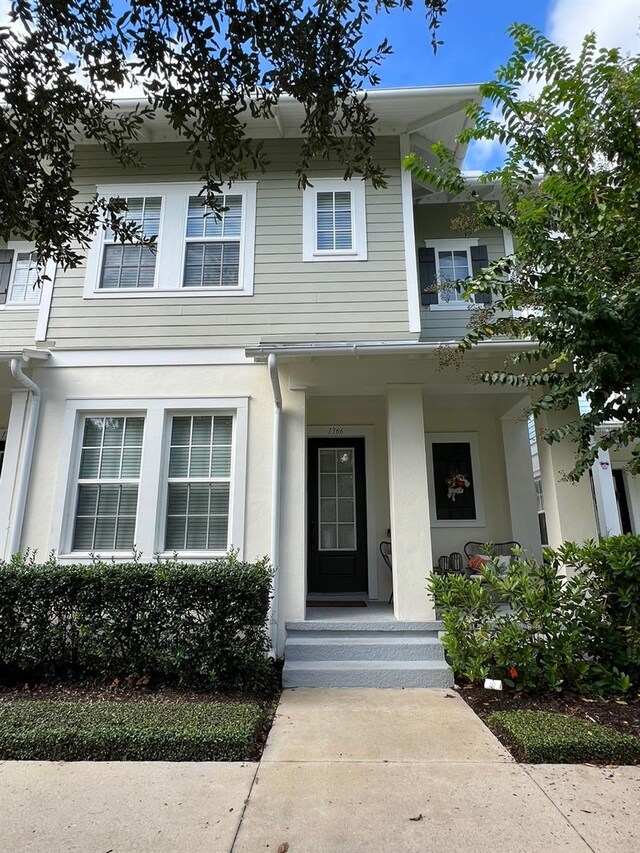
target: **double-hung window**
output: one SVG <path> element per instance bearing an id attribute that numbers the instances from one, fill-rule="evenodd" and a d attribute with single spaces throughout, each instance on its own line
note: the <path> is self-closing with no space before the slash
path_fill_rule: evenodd
<path id="1" fill-rule="evenodd" d="M 248 401 L 246 397 L 203 399 L 136 399 L 128 403 L 122 400 L 68 400 L 65 418 L 51 545 L 64 561 L 87 561 L 92 553 L 102 557 L 130 558 L 134 549 L 149 561 L 157 554 L 170 556 L 176 553 L 189 560 L 224 555 L 232 546 L 242 552 L 244 541 L 244 504 L 246 472 Z"/>
<path id="2" fill-rule="evenodd" d="M 359 180 L 346 181 L 339 179 L 316 178 L 312 180 L 313 186 L 306 187 L 303 197 L 303 261 L 366 260 L 367 254 L 365 184 Z"/>
<path id="3" fill-rule="evenodd" d="M 419 269 L 422 304 L 438 308 L 457 309 L 466 308 L 475 303 L 487 303 L 492 300 L 489 292 L 479 292 L 466 299 L 462 295 L 469 280 L 489 263 L 488 259 L 487 246 L 478 244 L 477 237 L 465 240 L 453 239 L 425 241 L 425 248 L 419 249 Z"/>
<path id="4" fill-rule="evenodd" d="M 232 415 L 202 415 L 174 415 L 172 419 L 169 459 L 165 545 L 164 551 L 225 551 L 228 546 L 233 420 Z"/>
<path id="5" fill-rule="evenodd" d="M 43 284 L 38 282 L 38 277 L 44 273 L 45 278 L 44 285 L 50 289 L 55 273 L 55 266 L 54 262 L 49 262 L 43 267 L 38 268 L 37 255 L 34 245 L 24 242 L 12 242 L 4 249 L 0 249 L 0 306 L 7 306 L 11 308 L 35 309 L 39 306 L 43 290 Z"/>
<path id="6" fill-rule="evenodd" d="M 127 201 L 127 219 L 137 223 L 145 236 L 157 238 L 152 246 L 118 242 L 109 230 L 97 232 L 88 257 L 84 294 L 85 298 L 128 298 L 132 297 L 249 295 L 253 294 L 256 196 L 256 181 L 235 182 L 219 199 L 222 210 L 215 211 L 207 206 L 201 194 L 202 184 L 176 182 L 163 184 L 107 185 L 98 187 L 98 194 L 106 198 L 121 198 Z"/>
<path id="7" fill-rule="evenodd" d="M 189 196 L 187 218 L 185 264 L 183 286 L 187 288 L 220 287 L 238 287 L 240 271 L 240 256 L 242 229 L 243 197 L 237 193 L 220 197 L 223 209 L 219 214 L 207 207 L 203 199 L 198 196 Z"/>
<path id="8" fill-rule="evenodd" d="M 134 547 L 144 427 L 144 418 L 139 416 L 87 416 L 83 420 L 72 550 L 86 552 L 101 551 L 129 551 Z"/>
<path id="9" fill-rule="evenodd" d="M 103 255 L 99 286 L 101 290 L 144 288 L 150 288 L 154 286 L 156 270 L 156 251 L 154 246 L 132 243 L 123 243 L 116 241 L 113 233 L 109 228 L 105 234 Z M 131 196 L 126 198 L 127 207 L 126 219 L 136 224 L 144 236 L 150 238 L 159 238 L 162 204 L 162 198 L 158 196 Z"/>

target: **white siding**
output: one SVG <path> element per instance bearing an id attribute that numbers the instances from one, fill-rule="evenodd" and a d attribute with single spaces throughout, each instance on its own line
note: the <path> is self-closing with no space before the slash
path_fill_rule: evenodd
<path id="1" fill-rule="evenodd" d="M 390 178 L 386 190 L 366 189 L 368 248 L 368 262 L 302 262 L 302 196 L 294 174 L 297 149 L 296 140 L 269 141 L 266 145 L 270 163 L 267 172 L 248 175 L 258 181 L 255 262 L 255 287 L 253 296 L 146 298 L 83 300 L 84 267 L 57 274 L 48 334 L 59 349 L 118 347 L 212 346 L 246 346 L 262 341 L 396 339 L 408 337 L 408 325 L 398 140 L 391 138 L 378 141 L 378 155 Z M 87 147 L 79 153 L 82 165 L 77 174 L 80 202 L 89 198 L 98 183 L 173 180 L 194 180 L 182 144 L 142 145 L 145 171 L 124 170 L 94 148 Z M 340 176 L 342 171 L 337 164 L 321 163 L 310 174 Z"/>

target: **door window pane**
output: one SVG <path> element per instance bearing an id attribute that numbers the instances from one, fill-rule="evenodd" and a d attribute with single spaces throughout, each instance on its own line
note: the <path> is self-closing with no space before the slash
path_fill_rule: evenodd
<path id="1" fill-rule="evenodd" d="M 319 471 L 318 489 L 319 509 L 319 527 L 320 531 L 319 544 L 320 550 L 356 550 L 355 501 L 355 473 L 353 448 L 320 448 L 318 461 Z"/>

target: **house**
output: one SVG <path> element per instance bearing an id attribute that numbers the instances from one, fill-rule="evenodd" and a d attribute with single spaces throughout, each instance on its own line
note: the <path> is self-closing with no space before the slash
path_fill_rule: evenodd
<path id="1" fill-rule="evenodd" d="M 541 444 L 532 458 L 526 412 L 529 401 L 520 389 L 491 388 L 475 381 L 478 370 L 499 369 L 518 343 L 502 340 L 480 344 L 461 363 L 441 364 L 442 344 L 460 339 L 474 313 L 455 288 L 439 293 L 430 288 L 436 280 L 461 279 L 511 249 L 510 235 L 495 229 L 466 238 L 451 228 L 461 202 L 413 183 L 400 161 L 412 149 L 429 158 L 430 140 L 443 140 L 460 164 L 465 153 L 454 137 L 466 124 L 465 103 L 480 97 L 475 85 L 372 92 L 369 99 L 378 116 L 376 154 L 388 174 L 387 188 L 376 190 L 359 180 L 343 181 L 340 163 L 321 161 L 311 171 L 312 188 L 299 190 L 293 171 L 300 136 L 301 106 L 283 99 L 271 120 L 247 120 L 250 135 L 264 138 L 271 166 L 227 188 L 223 220 L 204 216 L 197 176 L 190 172 L 185 147 L 160 120 L 145 130 L 144 171 L 125 170 L 92 144 L 78 144 L 78 201 L 100 194 L 126 197 L 132 217 L 157 238 L 157 251 L 115 243 L 108 232 L 97 234 L 81 269 L 48 271 L 52 281 L 34 291 L 33 246 L 11 242 L 0 251 L 0 425 L 3 459 L 0 487 L 0 557 L 29 547 L 71 563 L 89 561 L 92 553 L 126 559 L 135 546 L 145 560 L 160 554 L 198 561 L 224 554 L 233 545 L 247 560 L 268 553 L 277 567 L 271 625 L 275 651 L 286 654 L 288 684 L 449 684 L 425 580 L 440 555 L 461 552 L 466 541 L 519 541 L 528 553 L 540 554 L 539 502 L 542 498 L 549 543 L 596 536 L 597 524 L 590 482 L 568 485 L 558 475 L 569 467 L 571 448 Z M 639 531 L 640 493 L 613 458 L 594 467 L 601 530 L 613 530 L 617 516 Z M 393 573 L 379 554 L 380 541 L 391 540 Z M 624 489 L 626 514 L 615 505 L 615 489 Z M 368 603 L 352 610 L 320 604 Z"/>

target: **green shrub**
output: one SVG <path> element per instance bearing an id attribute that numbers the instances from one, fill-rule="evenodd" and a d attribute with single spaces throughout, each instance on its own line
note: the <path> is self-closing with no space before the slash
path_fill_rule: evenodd
<path id="1" fill-rule="evenodd" d="M 99 562 L 87 565 L 61 565 L 52 559 L 41 565 L 18 557 L 9 563 L 0 563 L 0 679 L 6 683 L 21 680 L 36 681 L 145 676 L 155 680 L 239 690 L 263 690 L 273 683 L 273 672 L 266 659 L 268 646 L 267 619 L 271 585 L 271 569 L 266 559 L 253 563 L 241 562 L 233 552 L 225 558 L 198 564 L 159 561 L 155 564 Z"/>
<path id="2" fill-rule="evenodd" d="M 599 543 L 589 542 L 579 547 L 572 543 L 568 543 L 550 555 L 556 565 L 563 565 L 587 578 L 591 595 L 602 604 L 602 613 L 591 614 L 598 617 L 590 624 L 591 640 L 589 653 L 602 669 L 603 685 L 607 685 L 607 673 L 615 671 L 625 673 L 633 685 L 640 685 L 640 536 L 622 535 L 603 539 Z"/>
<path id="3" fill-rule="evenodd" d="M 571 763 L 632 764 L 640 761 L 640 739 L 630 735 L 620 733 L 613 729 L 578 718 L 545 712 L 524 711 L 496 712 L 487 715 L 486 722 L 496 733 L 504 735 L 515 748 L 517 757 L 531 763 Z"/>
<path id="4" fill-rule="evenodd" d="M 105 760 L 156 761 L 234 761 L 251 760 L 257 756 L 257 745 L 264 726 L 265 713 L 256 702 L 203 703 L 191 702 L 96 702 L 6 700 L 0 702 L 0 760 L 100 761 Z"/>
<path id="5" fill-rule="evenodd" d="M 532 560 L 519 559 L 504 570 L 490 564 L 481 569 L 482 581 L 454 575 L 431 577 L 429 587 L 437 606 L 441 609 L 444 628 L 443 641 L 452 667 L 457 674 L 474 683 L 488 677 L 503 679 L 507 685 L 520 690 L 561 690 L 568 686 L 580 687 L 588 680 L 590 669 L 586 656 L 590 646 L 589 625 L 601 611 L 600 603 L 588 596 L 585 578 L 577 576 L 565 582 L 558 574 L 556 566 L 549 562 L 539 564 Z"/>

